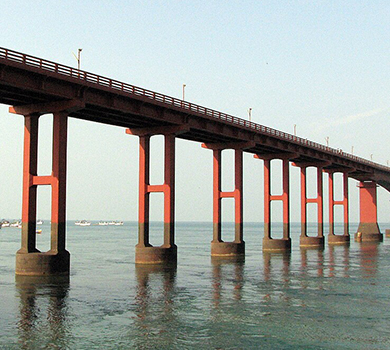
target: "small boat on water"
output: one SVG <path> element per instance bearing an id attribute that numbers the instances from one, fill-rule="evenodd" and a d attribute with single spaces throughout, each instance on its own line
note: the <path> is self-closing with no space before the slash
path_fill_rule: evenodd
<path id="1" fill-rule="evenodd" d="M 101 226 L 106 226 L 110 224 L 106 221 L 99 221 L 98 225 Z"/>
<path id="2" fill-rule="evenodd" d="M 90 226 L 91 224 L 91 222 L 84 220 L 80 220 L 82 221 L 77 221 L 76 220 L 75 225 L 82 226 Z"/>
<path id="3" fill-rule="evenodd" d="M 19 220 L 17 221 L 16 221 L 10 224 L 10 227 L 15 227 L 20 228 L 21 226 L 21 221 Z"/>
<path id="4" fill-rule="evenodd" d="M 42 225 L 43 223 L 43 221 L 39 219 L 40 220 L 37 220 L 36 224 L 38 225 Z"/>
<path id="5" fill-rule="evenodd" d="M 123 221 L 111 221 L 107 224 L 110 225 L 118 226 L 123 225 Z"/>
<path id="6" fill-rule="evenodd" d="M 0 224 L 1 227 L 10 227 L 10 222 L 6 220 L 3 219 Z"/>
<path id="7" fill-rule="evenodd" d="M 37 231 L 36 229 L 36 234 L 41 234 L 42 233 L 42 229 L 38 229 Z"/>

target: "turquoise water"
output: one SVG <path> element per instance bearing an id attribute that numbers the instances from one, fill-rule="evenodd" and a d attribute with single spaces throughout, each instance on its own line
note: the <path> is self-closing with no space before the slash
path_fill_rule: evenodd
<path id="1" fill-rule="evenodd" d="M 3 228 L 0 232 L 0 349 L 263 349 L 390 349 L 390 245 L 386 240 L 379 244 L 358 244 L 352 241 L 350 247 L 325 247 L 325 251 L 301 250 L 298 245 L 299 225 L 292 225 L 293 250 L 290 255 L 261 253 L 262 224 L 245 224 L 246 261 L 222 260 L 213 261 L 210 257 L 211 223 L 178 223 L 176 227 L 176 242 L 178 246 L 178 263 L 176 268 L 141 268 L 134 265 L 134 247 L 137 237 L 137 223 L 127 223 L 123 226 L 101 226 L 79 227 L 69 223 L 67 247 L 71 254 L 71 275 L 69 280 L 47 281 L 15 279 L 14 273 L 15 253 L 20 245 L 20 230 L 12 228 Z M 48 226 L 44 224 L 42 234 L 38 236 L 39 244 L 47 244 Z M 233 225 L 224 225 L 227 236 L 233 229 Z M 154 224 L 151 229 L 156 233 L 161 227 Z M 382 231 L 390 225 L 381 225 Z M 357 229 L 351 225 L 351 233 Z"/>

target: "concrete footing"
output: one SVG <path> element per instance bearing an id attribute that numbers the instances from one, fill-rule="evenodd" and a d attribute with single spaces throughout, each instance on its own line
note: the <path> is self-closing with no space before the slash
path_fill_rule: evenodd
<path id="1" fill-rule="evenodd" d="M 385 232 L 385 236 L 388 238 L 390 238 L 390 229 L 386 229 Z"/>
<path id="2" fill-rule="evenodd" d="M 69 275 L 70 269 L 70 254 L 67 250 L 60 252 L 52 252 L 50 251 L 42 253 L 43 252 L 35 252 L 31 253 L 17 252 L 16 257 L 16 266 L 15 271 L 16 275 L 33 276 L 48 276 L 65 275 Z"/>
<path id="3" fill-rule="evenodd" d="M 150 246 L 146 247 L 141 247 L 135 246 L 135 264 L 160 264 L 175 263 L 177 260 L 177 246 L 173 245 L 172 247 L 165 247 L 161 246 L 157 247 Z"/>
<path id="4" fill-rule="evenodd" d="M 323 248 L 324 246 L 324 237 L 320 237 L 316 236 L 315 237 L 305 236 L 301 236 L 300 239 L 300 247 L 307 248 Z"/>
<path id="5" fill-rule="evenodd" d="M 263 238 L 263 245 L 262 250 L 266 252 L 280 252 L 287 251 L 291 250 L 291 240 L 290 238 L 286 239 L 281 239 Z"/>
<path id="6" fill-rule="evenodd" d="M 357 242 L 382 242 L 383 240 L 383 234 L 377 232 L 373 233 L 369 233 L 363 232 L 358 231 L 355 235 L 354 240 Z"/>
<path id="7" fill-rule="evenodd" d="M 332 234 L 328 235 L 328 244 L 331 245 L 348 245 L 350 242 L 350 236 L 348 235 L 330 235 Z"/>
<path id="8" fill-rule="evenodd" d="M 211 256 L 216 257 L 232 257 L 245 254 L 245 242 L 235 243 L 237 242 L 211 242 Z"/>

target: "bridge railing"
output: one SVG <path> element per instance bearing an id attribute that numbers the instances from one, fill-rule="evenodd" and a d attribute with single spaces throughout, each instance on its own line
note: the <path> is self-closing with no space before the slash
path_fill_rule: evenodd
<path id="1" fill-rule="evenodd" d="M 101 76 L 47 60 L 0 47 L 0 59 L 16 62 L 28 66 L 52 72 L 79 80 L 85 82 L 94 84 L 133 95 L 141 96 L 157 102 L 196 113 L 200 115 L 211 117 L 255 131 L 260 133 L 270 135 L 285 140 L 343 157 L 348 159 L 384 170 L 389 171 L 390 168 L 354 155 L 305 139 L 259 124 L 240 118 L 179 99 L 119 81 Z"/>

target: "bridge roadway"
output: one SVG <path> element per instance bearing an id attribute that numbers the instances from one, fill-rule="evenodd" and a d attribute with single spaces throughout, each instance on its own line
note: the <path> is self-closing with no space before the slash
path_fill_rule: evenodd
<path id="1" fill-rule="evenodd" d="M 128 128 L 146 128 L 166 126 L 188 125 L 188 131 L 177 136 L 184 139 L 206 143 L 229 143 L 251 141 L 253 146 L 244 150 L 247 152 L 260 155 L 273 155 L 294 154 L 289 159 L 297 163 L 309 163 L 326 162 L 325 170 L 344 168 L 350 168 L 349 176 L 359 181 L 366 180 L 376 181 L 380 185 L 390 191 L 390 168 L 350 154 L 255 123 L 185 101 L 111 79 L 63 65 L 0 47 L 0 103 L 8 105 L 17 106 L 69 100 L 79 100 L 83 104 L 83 108 L 69 114 L 70 117 Z"/>
<path id="2" fill-rule="evenodd" d="M 175 137 L 200 142 L 206 148 L 213 149 L 213 238 L 210 252 L 214 256 L 239 256 L 244 254 L 242 211 L 242 152 L 248 152 L 264 160 L 264 227 L 263 250 L 287 250 L 291 249 L 289 207 L 289 162 L 301 168 L 301 229 L 300 246 L 321 248 L 324 244 L 323 223 L 323 171 L 329 173 L 329 244 L 349 244 L 348 211 L 348 177 L 360 180 L 360 225 L 354 239 L 358 241 L 382 241 L 377 221 L 376 184 L 390 191 L 390 168 L 347 153 L 258 124 L 185 101 L 53 62 L 0 47 L 0 103 L 11 106 L 10 112 L 23 115 L 25 119 L 22 225 L 22 246 L 16 256 L 16 274 L 26 275 L 69 274 L 70 256 L 65 247 L 67 117 L 71 117 L 127 128 L 126 133 L 140 136 L 139 231 L 139 242 L 136 248 L 136 263 L 164 263 L 175 261 L 177 253 L 174 239 Z M 38 185 L 52 185 L 51 250 L 42 254 L 36 247 L 36 206 Z M 38 123 L 39 115 L 53 113 L 53 170 L 50 176 L 38 176 L 37 171 L 37 155 Z M 149 195 L 153 192 L 164 192 L 164 244 L 160 247 L 152 247 L 149 242 Z M 165 140 L 165 179 L 162 185 L 149 185 L 149 148 L 150 136 L 163 133 Z M 224 242 L 221 237 L 221 198 L 234 197 L 235 205 L 235 238 L 233 242 Z M 235 151 L 235 191 L 223 192 L 221 188 L 221 150 L 232 147 Z M 275 200 L 283 201 L 283 239 L 271 238 L 271 204 Z M 270 163 L 272 159 L 282 159 L 283 195 L 272 195 L 270 188 Z M 318 236 L 308 236 L 306 223 L 308 203 L 316 203 L 318 211 Z M 317 197 L 308 199 L 306 195 L 306 168 L 311 166 L 317 168 Z M 344 235 L 335 235 L 333 226 L 334 205 L 344 206 Z M 336 171 L 343 173 L 343 201 L 334 201 L 333 175 Z"/>

